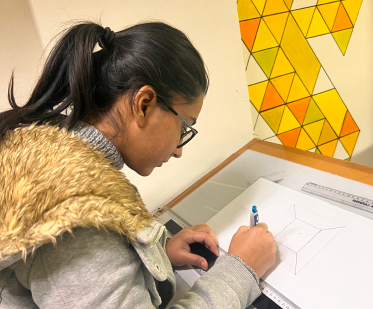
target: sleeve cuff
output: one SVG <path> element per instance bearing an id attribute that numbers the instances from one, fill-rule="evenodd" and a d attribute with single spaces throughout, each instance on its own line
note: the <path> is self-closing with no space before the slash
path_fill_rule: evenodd
<path id="1" fill-rule="evenodd" d="M 242 305 L 244 305 L 243 308 L 247 307 L 253 302 L 261 295 L 261 291 L 259 287 L 259 279 L 254 270 L 242 261 L 238 256 L 227 254 L 228 255 L 221 256 L 217 259 L 215 265 L 208 271 L 209 275 L 216 275 L 227 283 L 238 296 Z"/>

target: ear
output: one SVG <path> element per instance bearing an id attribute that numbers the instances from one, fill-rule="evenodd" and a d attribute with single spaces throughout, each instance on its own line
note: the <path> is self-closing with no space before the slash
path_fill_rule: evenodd
<path id="1" fill-rule="evenodd" d="M 144 127 L 147 123 L 149 118 L 158 106 L 157 100 L 156 93 L 152 87 L 148 86 L 143 86 L 137 93 L 134 99 L 133 109 L 133 113 L 135 120 L 137 124 L 140 128 Z"/>

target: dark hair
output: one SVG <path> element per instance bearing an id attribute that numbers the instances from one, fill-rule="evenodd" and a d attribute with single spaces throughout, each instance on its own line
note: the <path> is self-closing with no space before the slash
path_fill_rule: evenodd
<path id="1" fill-rule="evenodd" d="M 13 109 L 0 113 L 0 137 L 10 130 L 39 121 L 50 119 L 65 110 L 70 110 L 69 116 L 60 122 L 60 127 L 73 127 L 78 120 L 85 120 L 94 119 L 107 112 L 118 97 L 126 93 L 130 93 L 132 99 L 141 87 L 148 85 L 152 87 L 156 93 L 159 105 L 163 108 L 171 105 L 175 94 L 180 94 L 189 101 L 207 92 L 209 81 L 202 58 L 184 33 L 162 22 L 151 22 L 139 24 L 115 33 L 115 37 L 110 44 L 105 44 L 102 39 L 108 31 L 101 26 L 92 22 L 80 23 L 64 31 L 62 36 L 49 54 L 41 75 L 26 104 L 21 107 L 16 104 L 14 96 L 14 71 L 11 77 L 8 89 L 8 100 Z M 99 42 L 103 49 L 92 54 L 94 46 Z"/>

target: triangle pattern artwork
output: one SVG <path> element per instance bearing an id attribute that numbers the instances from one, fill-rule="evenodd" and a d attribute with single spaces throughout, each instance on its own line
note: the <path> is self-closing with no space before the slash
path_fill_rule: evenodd
<path id="1" fill-rule="evenodd" d="M 296 128 L 296 129 L 289 131 L 285 133 L 279 134 L 278 137 L 281 141 L 283 145 L 287 146 L 294 147 L 296 146 L 301 129 L 302 128 Z"/>
<path id="2" fill-rule="evenodd" d="M 249 96 L 249 98 L 251 102 L 259 112 L 260 109 L 263 101 L 263 99 L 267 88 L 268 82 L 267 80 L 253 85 L 248 86 Z"/>
<path id="3" fill-rule="evenodd" d="M 271 79 L 271 83 L 272 83 L 279 94 L 285 103 L 287 100 L 287 99 L 294 76 L 294 73 L 290 73 L 292 74 L 289 74 L 274 78 L 275 79 Z"/>
<path id="4" fill-rule="evenodd" d="M 282 49 L 280 48 L 278 51 L 277 55 L 271 74 L 271 78 L 272 78 L 280 76 L 294 72 L 294 69 L 285 55 Z"/>
<path id="5" fill-rule="evenodd" d="M 333 60 L 337 66 L 341 58 L 348 55 L 348 47 L 354 37 L 354 26 L 359 16 L 362 0 L 237 0 L 237 7 L 243 50 L 244 64 L 255 132 L 261 139 L 332 157 L 349 160 L 354 150 L 360 132 L 358 119 L 353 119 L 346 105 L 345 99 L 351 100 L 351 96 L 345 98 L 341 96 L 337 85 L 333 81 L 334 76 L 329 73 L 329 64 L 323 65 L 320 61 L 326 59 L 322 54 L 316 54 L 313 49 L 318 47 L 311 42 L 323 42 L 324 38 L 330 41 L 332 37 L 341 52 Z M 354 45 L 360 41 L 357 37 Z M 323 38 L 309 39 L 322 36 Z M 335 52 L 335 48 L 329 52 Z"/>
<path id="6" fill-rule="evenodd" d="M 263 13 L 263 16 L 282 13 L 288 11 L 288 9 L 286 5 L 283 0 L 267 0 L 266 3 Z"/>
<path id="7" fill-rule="evenodd" d="M 329 78 L 325 72 L 325 70 L 321 66 L 319 73 L 315 86 L 313 93 L 313 94 L 317 94 L 323 92 L 333 89 L 334 87 Z"/>
<path id="8" fill-rule="evenodd" d="M 275 134 L 271 127 L 268 124 L 263 118 L 260 114 L 259 117 L 258 117 L 254 131 L 254 134 L 260 136 L 263 140 L 274 136 Z"/>
<path id="9" fill-rule="evenodd" d="M 336 18 L 333 25 L 332 32 L 334 32 L 350 28 L 354 27 L 353 26 L 342 2 L 340 2 L 340 3 L 336 17 Z"/>
<path id="10" fill-rule="evenodd" d="M 246 70 L 246 77 L 248 85 L 251 85 L 259 83 L 267 80 L 267 77 L 253 56 L 251 56 L 248 61 L 247 67 Z"/>
<path id="11" fill-rule="evenodd" d="M 338 10 L 340 2 L 338 1 L 339 2 L 334 2 L 318 6 L 318 9 L 321 15 L 328 27 L 330 31 L 332 30 L 334 23 Z"/>
<path id="12" fill-rule="evenodd" d="M 317 9 L 316 9 L 312 18 L 312 20 L 309 29 L 307 33 L 307 38 L 309 38 L 325 34 L 330 33 L 330 31 L 327 25 L 321 15 L 319 10 Z"/>
<path id="13" fill-rule="evenodd" d="M 269 82 L 266 91 L 260 111 L 263 111 L 269 109 L 285 104 L 285 103 L 280 96 L 276 90 L 271 82 Z"/>
<path id="14" fill-rule="evenodd" d="M 241 38 L 249 50 L 251 51 L 257 32 L 261 18 L 251 20 L 243 21 L 239 23 L 240 26 Z"/>
<path id="15" fill-rule="evenodd" d="M 301 10 L 292 11 L 292 15 L 294 18 L 301 31 L 306 38 L 307 34 L 307 33 L 310 26 L 313 15 L 314 15 L 315 7 L 308 7 L 310 8 L 299 9 Z"/>
<path id="16" fill-rule="evenodd" d="M 271 73 L 277 54 L 279 47 L 274 47 L 276 48 L 272 48 L 257 52 L 254 52 L 253 55 L 259 65 L 262 69 L 268 78 L 269 77 Z"/>
<path id="17" fill-rule="evenodd" d="M 350 39 L 352 34 L 353 28 L 351 28 L 349 29 L 343 30 L 335 32 L 332 32 L 332 35 L 337 44 L 343 55 L 345 55 Z"/>
<path id="18" fill-rule="evenodd" d="M 337 145 L 335 150 L 334 155 L 333 157 L 338 159 L 345 160 L 349 158 L 350 157 L 349 154 L 348 154 L 340 141 L 341 140 L 338 140 Z"/>
<path id="19" fill-rule="evenodd" d="M 337 144 L 338 140 L 335 140 L 328 143 L 324 144 L 320 146 L 318 146 L 319 151 L 320 149 L 321 154 L 326 156 L 333 157 Z"/>
<path id="20" fill-rule="evenodd" d="M 279 46 L 279 45 L 267 26 L 263 19 L 261 19 L 257 33 L 255 39 L 252 50 L 252 52 L 254 52 L 271 48 Z"/>
<path id="21" fill-rule="evenodd" d="M 259 13 L 256 9 L 252 1 L 250 0 L 238 0 L 237 3 L 237 8 L 239 19 L 239 21 L 241 21 L 255 18 L 260 17 L 260 15 Z"/>
<path id="22" fill-rule="evenodd" d="M 278 43 L 280 44 L 281 40 L 284 30 L 289 13 L 284 13 L 280 14 L 277 14 L 264 17 L 263 18 L 266 24 Z"/>
<path id="23" fill-rule="evenodd" d="M 303 124 L 304 119 L 306 115 L 307 110 L 311 99 L 311 97 L 309 97 L 302 99 L 288 104 L 288 105 L 289 108 L 297 119 L 300 124 Z"/>

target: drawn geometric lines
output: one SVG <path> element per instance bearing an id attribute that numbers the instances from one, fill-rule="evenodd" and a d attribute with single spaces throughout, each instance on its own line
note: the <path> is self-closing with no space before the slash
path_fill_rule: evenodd
<path id="1" fill-rule="evenodd" d="M 264 139 L 275 136 L 285 145 L 311 151 L 328 156 L 351 158 L 359 133 L 359 128 L 312 49 L 307 38 L 328 34 L 332 35 L 344 55 L 345 53 L 363 0 L 295 0 L 239 0 L 237 4 L 245 59 L 249 59 L 246 65 L 246 75 L 250 100 L 255 109 L 255 134 Z"/>
<path id="2" fill-rule="evenodd" d="M 336 223 L 317 214 L 296 205 L 292 205 L 271 227 L 278 250 L 276 254 L 276 263 L 280 265 L 296 275 L 320 252 L 344 227 L 343 225 Z"/>

